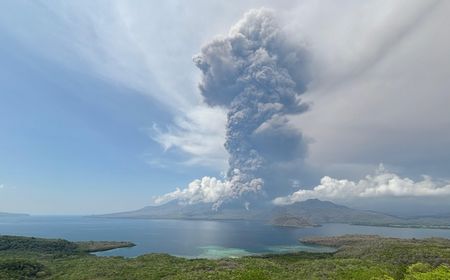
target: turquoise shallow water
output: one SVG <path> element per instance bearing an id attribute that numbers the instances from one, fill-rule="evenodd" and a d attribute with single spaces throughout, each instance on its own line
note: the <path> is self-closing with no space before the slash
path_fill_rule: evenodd
<path id="1" fill-rule="evenodd" d="M 450 230 L 428 229 L 407 229 L 382 227 L 360 226 L 341 224 L 327 224 L 321 227 L 307 228 L 301 229 L 276 227 L 257 222 L 239 221 L 155 220 L 129 219 L 111 219 L 80 217 L 37 216 L 30 217 L 0 218 L 0 234 L 31 236 L 51 238 L 62 238 L 74 241 L 93 240 L 129 241 L 133 242 L 138 246 L 131 248 L 124 248 L 98 253 L 103 256 L 120 256 L 133 257 L 152 252 L 167 253 L 178 256 L 193 258 L 201 257 L 206 258 L 238 257 L 266 253 L 281 253 L 301 251 L 320 252 L 331 250 L 327 248 L 300 244 L 298 240 L 305 237 L 316 236 L 331 236 L 347 234 L 375 234 L 386 236 L 408 238 L 443 237 L 450 238 Z"/>
<path id="2" fill-rule="evenodd" d="M 226 258 L 237 258 L 245 256 L 253 256 L 263 254 L 275 254 L 292 253 L 301 251 L 310 252 L 334 252 L 335 250 L 331 248 L 317 246 L 301 245 L 280 245 L 276 246 L 268 246 L 261 248 L 261 252 L 253 252 L 238 248 L 229 248 L 218 246 L 208 246 L 198 247 L 203 251 L 198 255 L 194 257 L 198 258 L 217 259 L 228 257 Z"/>

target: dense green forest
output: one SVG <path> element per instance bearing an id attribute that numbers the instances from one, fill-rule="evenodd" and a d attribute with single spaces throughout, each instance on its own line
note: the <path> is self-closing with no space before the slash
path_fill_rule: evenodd
<path id="1" fill-rule="evenodd" d="M 0 236 L 0 279 L 174 279 L 375 279 L 406 279 L 410 280 L 427 279 L 450 279 L 450 240 L 434 238 L 425 240 L 384 238 L 376 236 L 347 236 L 328 238 L 313 238 L 302 242 L 336 247 L 336 253 L 308 253 L 302 252 L 293 254 L 271 255 L 233 259 L 208 260 L 204 259 L 185 259 L 163 254 L 149 254 L 134 258 L 112 257 L 100 257 L 87 253 L 93 251 L 134 245 L 130 242 L 85 242 L 77 243 L 60 240 L 5 236 Z"/>

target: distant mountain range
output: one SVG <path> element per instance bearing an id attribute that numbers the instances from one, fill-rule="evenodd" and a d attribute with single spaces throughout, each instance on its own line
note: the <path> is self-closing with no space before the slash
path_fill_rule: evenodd
<path id="1" fill-rule="evenodd" d="M 212 205 L 207 203 L 199 204 L 183 204 L 176 201 L 172 201 L 162 205 L 145 207 L 141 209 L 133 211 L 101 215 L 97 215 L 94 217 L 115 218 L 163 219 L 185 219 L 208 220 L 257 220 L 281 226 L 294 226 L 301 227 L 314 226 L 326 223 L 341 223 L 363 225 L 402 227 L 425 227 L 450 228 L 450 217 L 444 216 L 407 218 L 399 217 L 378 212 L 372 211 L 354 209 L 327 201 L 323 201 L 316 199 L 311 199 L 284 206 L 270 206 L 253 208 L 248 210 L 242 207 L 235 207 L 225 206 L 217 210 L 213 210 Z"/>

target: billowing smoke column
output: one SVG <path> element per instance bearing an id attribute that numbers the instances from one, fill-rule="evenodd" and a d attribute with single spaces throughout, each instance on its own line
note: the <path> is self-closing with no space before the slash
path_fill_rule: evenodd
<path id="1" fill-rule="evenodd" d="M 285 127 L 286 120 L 284 115 L 302 112 L 307 109 L 306 105 L 300 102 L 299 95 L 305 91 L 306 77 L 306 57 L 304 48 L 290 44 L 285 36 L 281 31 L 270 11 L 264 9 L 249 12 L 230 32 L 229 36 L 215 40 L 203 47 L 202 52 L 193 59 L 204 75 L 199 87 L 207 104 L 229 107 L 225 148 L 230 154 L 228 177 L 236 184 L 237 191 L 245 187 L 256 188 L 261 185 L 262 180 L 255 177 L 260 169 L 278 152 L 279 146 L 286 144 L 285 138 L 290 143 L 293 156 L 297 148 L 292 140 L 299 136 L 296 132 Z M 275 150 L 268 154 L 266 150 Z"/>
<path id="2" fill-rule="evenodd" d="M 204 46 L 199 54 L 194 57 L 195 64 L 203 73 L 199 87 L 206 103 L 211 106 L 222 106 L 228 109 L 225 147 L 230 155 L 226 181 L 219 184 L 226 194 L 215 200 L 215 206 L 219 205 L 226 199 L 239 197 L 246 193 L 260 191 L 264 183 L 264 174 L 267 174 L 267 167 L 275 162 L 292 160 L 304 153 L 304 143 L 301 133 L 289 127 L 286 115 L 304 112 L 308 106 L 300 101 L 299 95 L 305 91 L 308 79 L 307 70 L 307 54 L 304 47 L 291 43 L 278 25 L 271 11 L 264 9 L 250 11 L 230 31 L 228 36 L 216 39 Z M 199 193 L 204 194 L 205 189 L 212 189 L 203 182 L 210 182 L 210 178 L 206 177 L 190 184 L 189 188 L 177 191 L 160 198 L 163 202 L 169 197 L 191 201 L 193 192 L 197 198 Z"/>

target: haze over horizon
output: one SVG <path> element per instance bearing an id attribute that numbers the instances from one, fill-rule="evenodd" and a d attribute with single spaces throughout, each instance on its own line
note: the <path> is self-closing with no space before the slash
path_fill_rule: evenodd
<path id="1" fill-rule="evenodd" d="M 179 1 L 152 2 L 94 1 L 60 2 L 44 1 L 7 1 L 0 3 L 0 62 L 0 132 L 0 156 L 0 211 L 39 214 L 90 214 L 134 210 L 148 205 L 176 200 L 186 203 L 211 203 L 216 210 L 228 203 L 238 201 L 243 209 L 265 203 L 284 205 L 312 198 L 327 200 L 358 208 L 399 213 L 427 214 L 450 213 L 450 73 L 450 40 L 446 28 L 450 23 L 450 3 L 446 1 L 316 1 L 249 1 L 237 4 L 202 1 L 187 3 Z"/>

